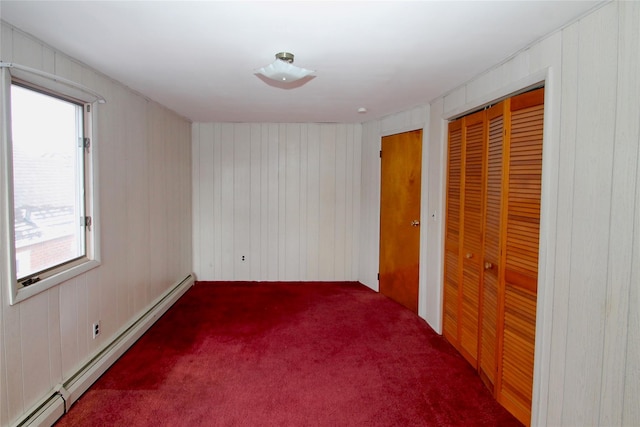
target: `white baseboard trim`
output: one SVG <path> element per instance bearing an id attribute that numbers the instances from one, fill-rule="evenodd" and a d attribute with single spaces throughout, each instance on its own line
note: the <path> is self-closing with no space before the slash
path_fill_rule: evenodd
<path id="1" fill-rule="evenodd" d="M 12 425 L 16 427 L 29 426 L 50 426 L 58 420 L 85 391 L 156 322 L 195 282 L 193 275 L 189 275 L 185 278 L 174 284 L 171 288 L 150 304 L 148 309 L 137 318 L 131 321 L 116 334 L 113 340 L 100 349 L 90 360 L 62 384 L 58 385 L 51 393 L 43 398 Z"/>

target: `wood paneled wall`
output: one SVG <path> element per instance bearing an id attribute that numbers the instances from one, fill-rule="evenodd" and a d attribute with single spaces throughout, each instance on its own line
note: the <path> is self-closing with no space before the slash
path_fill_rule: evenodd
<path id="1" fill-rule="evenodd" d="M 155 298 L 191 273 L 191 126 L 189 122 L 161 106 L 134 93 L 118 83 L 96 72 L 2 22 L 1 29 L 1 60 L 43 70 L 80 83 L 98 92 L 107 99 L 107 104 L 99 105 L 93 149 L 98 152 L 98 184 L 101 226 L 101 266 L 13 306 L 8 305 L 8 286 L 2 273 L 0 281 L 0 425 L 6 425 L 28 411 L 35 401 L 51 392 L 52 388 L 93 357 L 101 346 L 110 341 L 116 332 L 138 317 Z M 91 336 L 91 322 L 101 320 L 101 335 L 94 340 Z M 0 254 L 4 260 L 7 248 L 0 248 Z"/>
<path id="2" fill-rule="evenodd" d="M 361 124 L 295 124 L 195 123 L 193 127 L 193 218 L 194 270 L 199 280 L 304 281 L 358 280 L 358 266 L 361 171 Z"/>
<path id="3" fill-rule="evenodd" d="M 640 425 L 640 326 L 640 124 L 640 30 L 640 2 L 613 2 L 604 6 L 431 103 L 429 144 L 444 147 L 442 132 L 448 119 L 538 81 L 546 80 L 542 198 L 534 391 L 532 423 L 536 425 Z M 441 280 L 427 282 L 427 288 L 443 286 Z"/>

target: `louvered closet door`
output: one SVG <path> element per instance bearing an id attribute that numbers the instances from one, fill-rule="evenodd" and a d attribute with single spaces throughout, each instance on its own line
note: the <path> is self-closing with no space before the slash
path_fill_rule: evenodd
<path id="1" fill-rule="evenodd" d="M 462 219 L 462 265 L 461 316 L 459 323 L 460 351 L 473 366 L 477 368 L 479 307 L 480 299 L 480 278 L 482 270 L 482 259 L 483 255 L 482 240 L 482 228 L 484 204 L 484 178 L 485 134 L 485 110 L 480 112 L 464 117 L 463 124 L 464 158 L 463 178 Z"/>
<path id="2" fill-rule="evenodd" d="M 503 157 L 503 145 L 505 141 L 505 122 L 509 121 L 505 114 L 505 107 L 509 100 L 500 103 L 487 110 L 488 133 L 486 186 L 485 197 L 484 234 L 484 256 L 481 293 L 480 338 L 478 365 L 480 376 L 489 389 L 493 390 L 497 371 L 497 340 L 498 288 L 502 269 L 500 267 L 501 224 Z"/>
<path id="3" fill-rule="evenodd" d="M 450 343 L 458 346 L 458 327 L 460 267 L 459 247 L 460 249 L 461 188 L 463 152 L 462 135 L 462 119 L 449 123 L 448 154 L 447 189 L 446 206 L 445 255 L 444 276 L 444 308 L 443 325 L 444 335 Z"/>
<path id="4" fill-rule="evenodd" d="M 508 159 L 506 217 L 506 245 L 505 249 L 504 312 L 499 329 L 502 337 L 498 347 L 502 349 L 502 359 L 499 365 L 499 383 L 497 387 L 497 399 L 524 424 L 530 423 L 535 338 L 540 207 L 541 188 L 544 90 L 540 89 L 511 98 L 511 123 Z"/>

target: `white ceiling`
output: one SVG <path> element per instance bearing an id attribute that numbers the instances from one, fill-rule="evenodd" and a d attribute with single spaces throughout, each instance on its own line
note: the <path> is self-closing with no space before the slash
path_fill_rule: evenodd
<path id="1" fill-rule="evenodd" d="M 601 1 L 296 1 L 283 2 L 263 1 L 21 1 L 1 0 L 0 18 L 196 122 L 362 122 L 423 104 L 450 90 L 597 6 Z M 271 86 L 254 75 L 255 70 L 273 61 L 275 52 L 286 51 L 295 53 L 295 65 L 315 70 L 316 77 L 296 89 L 284 89 Z M 367 107 L 368 114 L 357 114 L 358 107 Z"/>

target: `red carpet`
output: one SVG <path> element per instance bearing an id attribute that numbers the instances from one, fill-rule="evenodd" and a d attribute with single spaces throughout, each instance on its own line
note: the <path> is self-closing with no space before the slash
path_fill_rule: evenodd
<path id="1" fill-rule="evenodd" d="M 475 372 L 449 344 L 409 310 L 357 283 L 215 283 L 199 282 L 160 319 L 121 359 L 98 380 L 59 422 L 58 426 L 427 426 L 514 426 L 521 425 L 494 400 Z"/>

